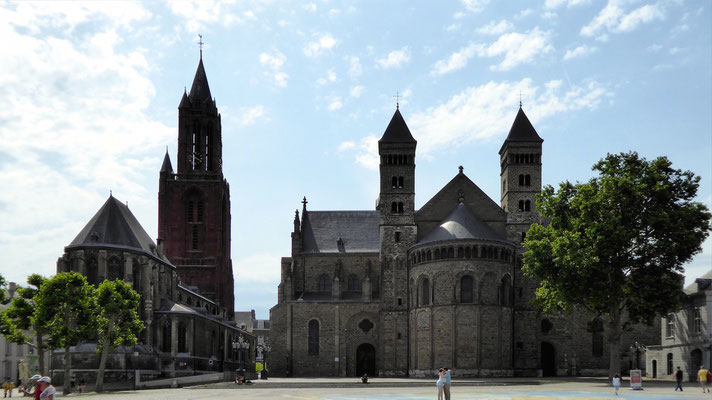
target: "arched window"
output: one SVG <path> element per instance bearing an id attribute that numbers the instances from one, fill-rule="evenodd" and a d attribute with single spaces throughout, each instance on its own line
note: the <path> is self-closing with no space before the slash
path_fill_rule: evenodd
<path id="1" fill-rule="evenodd" d="M 421 262 L 421 254 L 419 251 L 417 254 L 416 261 L 417 263 Z"/>
<path id="2" fill-rule="evenodd" d="M 435 249 L 434 254 L 434 259 L 436 260 L 440 259 L 440 251 L 439 249 Z"/>
<path id="3" fill-rule="evenodd" d="M 592 357 L 601 357 L 603 354 L 603 347 L 604 343 L 603 338 L 604 326 L 602 320 L 599 318 L 594 318 L 591 323 L 592 343 Z"/>
<path id="4" fill-rule="evenodd" d="M 361 290 L 361 285 L 360 280 L 356 274 L 352 274 L 348 276 L 347 289 L 349 291 L 356 292 L 360 292 Z"/>
<path id="5" fill-rule="evenodd" d="M 319 355 L 319 323 L 316 319 L 309 320 L 308 329 L 308 355 Z"/>
<path id="6" fill-rule="evenodd" d="M 508 273 L 500 280 L 499 291 L 499 304 L 503 306 L 507 306 L 508 307 L 512 305 L 512 292 L 511 279 Z"/>
<path id="7" fill-rule="evenodd" d="M 190 223 L 194 222 L 194 205 L 195 205 L 193 201 L 188 201 L 186 205 L 186 211 L 187 219 Z"/>
<path id="8" fill-rule="evenodd" d="M 493 259 L 494 257 L 494 248 L 490 247 L 489 246 L 487 253 L 488 258 Z"/>
<path id="9" fill-rule="evenodd" d="M 674 337 L 675 332 L 674 325 L 674 319 L 675 319 L 673 314 L 668 314 L 667 318 L 666 319 L 666 337 Z"/>
<path id="10" fill-rule="evenodd" d="M 519 200 L 518 203 L 518 210 L 520 211 L 524 211 L 524 200 Z"/>
<path id="11" fill-rule="evenodd" d="M 392 176 L 392 188 L 396 188 L 398 184 L 398 178 L 394 176 L 393 178 Z"/>
<path id="12" fill-rule="evenodd" d="M 398 205 L 398 213 L 402 214 L 403 212 L 404 214 L 404 206 L 403 202 L 399 202 Z"/>
<path id="13" fill-rule="evenodd" d="M 401 177 L 398 177 L 398 188 L 403 188 L 404 186 L 404 179 L 401 175 Z"/>
<path id="14" fill-rule="evenodd" d="M 108 280 L 118 280 L 122 279 L 122 270 L 121 263 L 119 259 L 115 257 L 111 257 L 108 262 L 108 266 L 107 277 Z"/>
<path id="15" fill-rule="evenodd" d="M 453 247 L 449 247 L 448 250 L 448 258 L 454 258 L 454 249 Z"/>
<path id="16" fill-rule="evenodd" d="M 331 281 L 330 277 L 326 274 L 322 274 L 319 278 L 318 287 L 318 291 L 321 292 L 330 292 L 331 290 Z"/>
<path id="17" fill-rule="evenodd" d="M 171 327 L 170 323 L 169 323 L 162 325 L 162 351 L 166 353 L 171 352 Z"/>
<path id="18" fill-rule="evenodd" d="M 204 212 L 204 203 L 202 200 L 197 202 L 197 221 L 198 223 L 202 223 L 203 222 Z"/>
<path id="19" fill-rule="evenodd" d="M 132 268 L 132 280 L 133 278 L 132 286 L 133 290 L 137 292 L 137 293 L 141 293 L 141 270 L 139 265 L 135 262 L 134 261 Z"/>
<path id="20" fill-rule="evenodd" d="M 427 254 L 427 261 L 431 261 L 431 252 L 429 249 L 426 254 Z"/>
<path id="21" fill-rule="evenodd" d="M 91 257 L 88 259 L 87 266 L 87 279 L 89 284 L 96 285 L 98 284 L 97 280 L 99 279 L 97 278 L 98 272 L 97 261 L 95 257 Z"/>
<path id="22" fill-rule="evenodd" d="M 186 337 L 187 333 L 186 330 L 185 323 L 181 322 L 179 323 L 178 332 L 178 351 L 179 353 L 183 353 L 187 352 L 186 345 Z"/>
<path id="23" fill-rule="evenodd" d="M 519 186 L 524 186 L 524 175 L 520 174 L 519 176 L 518 174 L 518 178 Z"/>
<path id="24" fill-rule="evenodd" d="M 530 211 L 531 209 L 531 205 L 530 200 L 526 200 L 524 204 L 524 211 Z"/>
<path id="25" fill-rule="evenodd" d="M 470 275 L 466 275 L 461 278 L 460 283 L 460 303 L 473 303 L 473 279 Z"/>
<path id="26" fill-rule="evenodd" d="M 192 249 L 194 250 L 198 250 L 199 246 L 198 227 L 197 225 L 193 225 L 192 230 Z"/>
<path id="27" fill-rule="evenodd" d="M 398 206 L 397 202 L 392 202 L 391 207 L 391 212 L 394 214 L 398 212 Z"/>
<path id="28" fill-rule="evenodd" d="M 421 289 L 421 305 L 429 305 L 430 303 L 430 285 L 429 280 L 430 279 L 426 278 L 422 280 Z"/>
<path id="29" fill-rule="evenodd" d="M 457 253 L 457 257 L 460 258 L 464 258 L 465 256 L 464 248 L 462 247 L 458 247 Z"/>
<path id="30" fill-rule="evenodd" d="M 527 186 L 531 186 L 531 177 L 528 173 L 527 175 L 525 175 L 524 185 Z"/>
<path id="31" fill-rule="evenodd" d="M 673 355 L 672 353 L 668 353 L 667 356 L 667 375 L 672 375 L 673 371 Z"/>
<path id="32" fill-rule="evenodd" d="M 472 251 L 470 247 L 466 247 L 465 250 L 465 258 L 469 258 L 468 259 L 472 257 Z"/>

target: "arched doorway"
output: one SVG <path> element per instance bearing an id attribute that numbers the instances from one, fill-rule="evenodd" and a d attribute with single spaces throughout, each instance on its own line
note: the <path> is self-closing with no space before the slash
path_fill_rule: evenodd
<path id="1" fill-rule="evenodd" d="M 652 374 L 654 379 L 657 378 L 657 360 L 652 360 Z"/>
<path id="2" fill-rule="evenodd" d="M 550 343 L 546 342 L 541 342 L 541 367 L 543 376 L 547 377 L 552 376 L 556 376 L 556 359 L 555 350 L 554 346 Z"/>
<path id="3" fill-rule="evenodd" d="M 691 352 L 690 356 L 690 360 L 691 364 L 688 370 L 689 375 L 691 380 L 696 379 L 696 374 L 703 362 L 702 359 L 702 352 L 700 349 L 696 349 Z"/>
<path id="4" fill-rule="evenodd" d="M 363 374 L 367 374 L 370 376 L 376 376 L 376 353 L 375 349 L 372 345 L 367 343 L 364 343 L 358 346 L 356 356 L 356 372 L 357 376 L 362 376 Z"/>

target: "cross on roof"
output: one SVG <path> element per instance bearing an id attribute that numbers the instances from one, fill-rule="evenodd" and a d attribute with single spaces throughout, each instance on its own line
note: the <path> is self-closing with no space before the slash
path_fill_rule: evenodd
<path id="1" fill-rule="evenodd" d="M 522 92 L 520 89 L 519 94 L 520 99 L 519 103 L 521 109 L 522 106 Z"/>
<path id="2" fill-rule="evenodd" d="M 199 41 L 197 43 L 199 44 L 200 52 L 200 57 L 202 60 L 202 49 L 204 42 L 202 40 L 202 34 L 198 34 L 199 38 Z"/>
<path id="3" fill-rule="evenodd" d="M 398 91 L 397 94 L 394 96 L 392 97 L 396 98 L 396 106 L 398 110 L 399 108 L 399 99 L 402 98 L 402 94 L 401 96 L 399 93 Z"/>

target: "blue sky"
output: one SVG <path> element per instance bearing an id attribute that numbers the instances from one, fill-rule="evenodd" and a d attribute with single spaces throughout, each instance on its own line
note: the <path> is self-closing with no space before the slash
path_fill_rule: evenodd
<path id="1" fill-rule="evenodd" d="M 401 93 L 400 109 L 418 143 L 416 178 L 416 207 L 421 206 L 457 173 L 458 166 L 499 204 L 498 150 L 517 112 L 521 92 L 522 106 L 544 141 L 543 183 L 588 180 L 591 166 L 607 153 L 634 150 L 648 158 L 666 155 L 676 168 L 690 170 L 702 177 L 698 200 L 712 207 L 712 15 L 709 2 L 664 0 L 420 1 L 319 1 L 309 2 L 267 1 L 209 2 L 0 2 L 0 35 L 4 42 L 0 58 L 0 233 L 1 274 L 21 283 L 30 272 L 52 275 L 63 250 L 106 199 L 110 190 L 130 207 L 150 235 L 156 237 L 158 173 L 166 145 L 175 163 L 177 107 L 185 86 L 190 87 L 198 60 L 198 34 L 203 34 L 205 69 L 222 117 L 224 173 L 232 188 L 232 254 L 236 280 L 236 309 L 255 309 L 262 319 L 276 300 L 280 257 L 289 255 L 293 215 L 305 195 L 310 209 L 373 210 L 378 189 L 376 142 L 395 111 L 395 93 Z M 688 282 L 712 268 L 712 244 L 708 238 L 703 251 L 685 268 Z"/>

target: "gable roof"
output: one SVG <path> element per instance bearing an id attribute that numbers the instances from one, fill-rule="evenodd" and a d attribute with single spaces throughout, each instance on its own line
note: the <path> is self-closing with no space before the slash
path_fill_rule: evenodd
<path id="1" fill-rule="evenodd" d="M 380 211 L 313 211 L 309 210 L 303 213 L 303 253 L 342 253 L 365 252 L 380 252 Z"/>
<path id="2" fill-rule="evenodd" d="M 99 246 L 104 245 L 129 248 L 147 253 L 156 258 L 155 244 L 126 205 L 111 195 L 94 216 L 90 220 L 75 238 L 67 247 L 88 245 Z"/>
<path id="3" fill-rule="evenodd" d="M 431 231 L 421 240 L 417 244 L 422 244 L 442 241 L 464 239 L 486 240 L 510 243 L 473 214 L 464 203 L 460 202 L 446 218 L 442 222 L 439 226 Z"/>
<path id="4" fill-rule="evenodd" d="M 712 284 L 712 270 L 710 270 L 701 277 L 696 279 L 693 283 L 684 288 L 684 292 L 689 295 L 694 294 L 701 291 L 709 289 Z"/>
<path id="5" fill-rule="evenodd" d="M 398 108 L 396 110 L 391 120 L 379 142 L 386 143 L 416 143 L 416 141 L 411 134 Z"/>

